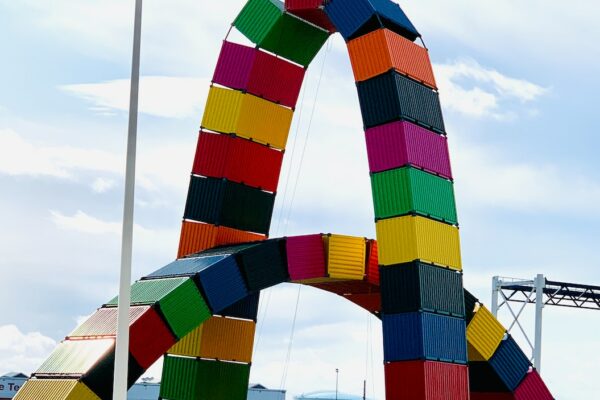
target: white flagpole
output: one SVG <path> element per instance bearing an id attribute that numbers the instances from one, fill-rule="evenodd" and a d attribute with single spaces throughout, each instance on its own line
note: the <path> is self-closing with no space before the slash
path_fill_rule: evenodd
<path id="1" fill-rule="evenodd" d="M 140 60 L 142 6 L 142 0 L 135 0 L 135 15 L 132 66 L 127 150 L 124 207 L 122 237 L 120 283 L 118 305 L 118 314 L 116 348 L 114 375 L 113 400 L 127 400 L 127 386 L 129 347 L 129 311 L 131 300 L 131 273 L 134 205 L 137 125 L 139 84 Z"/>

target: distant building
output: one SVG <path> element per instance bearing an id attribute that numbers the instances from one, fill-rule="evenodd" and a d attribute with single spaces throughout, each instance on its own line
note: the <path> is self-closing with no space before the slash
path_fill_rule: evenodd
<path id="1" fill-rule="evenodd" d="M 295 400 L 335 400 L 337 397 L 337 400 L 363 400 L 363 396 L 352 395 L 345 393 L 337 392 L 337 396 L 335 391 L 314 391 L 316 392 L 305 393 L 295 397 Z"/>
<path id="2" fill-rule="evenodd" d="M 16 373 L 12 372 L 0 377 L 0 400 L 8 400 L 13 398 L 16 394 L 19 389 L 27 380 L 28 376 L 21 373 Z"/>
<path id="3" fill-rule="evenodd" d="M 260 384 L 251 384 L 248 390 L 248 395 L 247 400 L 285 400 L 286 396 L 286 390 L 278 390 L 268 389 L 264 386 Z"/>

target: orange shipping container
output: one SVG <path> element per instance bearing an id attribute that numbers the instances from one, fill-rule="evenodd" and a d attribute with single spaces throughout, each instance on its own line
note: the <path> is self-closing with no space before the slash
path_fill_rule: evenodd
<path id="1" fill-rule="evenodd" d="M 211 248 L 216 246 L 254 241 L 265 240 L 266 236 L 230 228 L 221 226 L 217 226 L 210 224 L 200 223 L 189 221 L 183 221 L 182 226 L 178 253 L 177 257 L 179 258 Z"/>
<path id="2" fill-rule="evenodd" d="M 349 53 L 356 82 L 364 81 L 393 69 L 432 88 L 437 89 L 427 49 L 422 47 L 387 29 L 379 29 L 350 41 L 348 45 Z"/>

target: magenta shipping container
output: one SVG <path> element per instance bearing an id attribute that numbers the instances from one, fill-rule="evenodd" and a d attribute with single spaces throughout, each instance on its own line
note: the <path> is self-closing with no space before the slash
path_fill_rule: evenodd
<path id="1" fill-rule="evenodd" d="M 304 76 L 305 69 L 301 67 L 254 48 L 224 41 L 221 50 L 213 78 L 213 83 L 234 89 L 243 90 L 265 99 L 294 109 L 298 98 Z"/>
<path id="2" fill-rule="evenodd" d="M 553 397 L 543 381 L 536 370 L 531 370 L 526 376 L 525 378 L 517 388 L 514 393 L 515 400 L 553 400 Z"/>
<path id="3" fill-rule="evenodd" d="M 320 278 L 324 278 L 326 274 L 325 250 L 323 240 L 320 234 L 313 235 L 299 236 L 288 238 L 286 242 L 286 247 L 288 262 L 288 272 L 292 281 L 296 281 Z"/>
<path id="4" fill-rule="evenodd" d="M 446 137 L 406 121 L 398 121 L 367 129 L 365 133 L 370 171 L 377 172 L 393 169 L 409 164 L 452 180 L 447 141 Z"/>

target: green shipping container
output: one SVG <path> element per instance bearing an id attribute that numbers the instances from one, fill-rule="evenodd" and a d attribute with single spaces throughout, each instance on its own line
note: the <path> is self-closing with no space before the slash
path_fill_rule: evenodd
<path id="1" fill-rule="evenodd" d="M 191 400 L 234 400 L 246 398 L 249 379 L 250 368 L 249 364 L 244 364 L 179 357 L 167 355 L 164 360 L 162 380 L 160 391 L 160 397 L 166 399 Z"/>
<path id="2" fill-rule="evenodd" d="M 157 304 L 163 317 L 177 338 L 181 338 L 194 329 L 211 316 L 210 311 L 206 303 L 193 280 L 184 276 L 183 278 L 178 278 L 147 280 L 138 281 L 131 287 L 131 305 L 150 305 Z M 118 297 L 114 297 L 106 306 L 116 306 L 118 301 Z"/>
<path id="3" fill-rule="evenodd" d="M 328 38 L 329 32 L 284 11 L 284 4 L 277 0 L 250 0 L 242 10 L 234 22 L 235 27 L 250 40 L 262 48 L 304 66 L 308 66 Z"/>
<path id="4" fill-rule="evenodd" d="M 453 185 L 451 181 L 442 178 L 412 167 L 405 167 L 372 174 L 371 181 L 376 219 L 383 219 L 412 213 L 427 216 L 453 224 L 457 224 L 457 219 Z"/>

